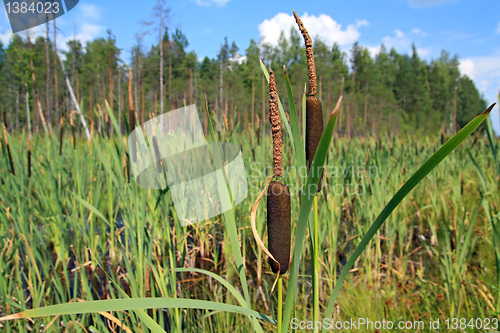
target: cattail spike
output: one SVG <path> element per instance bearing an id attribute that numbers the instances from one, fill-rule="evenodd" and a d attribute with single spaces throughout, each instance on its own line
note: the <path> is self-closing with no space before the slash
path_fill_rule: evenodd
<path id="1" fill-rule="evenodd" d="M 273 157 L 274 175 L 278 177 L 283 177 L 283 168 L 282 145 L 282 141 L 281 124 L 280 117 L 278 109 L 278 102 L 277 89 L 273 71 L 271 70 L 269 75 L 270 103 L 270 111 L 269 118 L 271 125 L 273 141 Z"/>
<path id="2" fill-rule="evenodd" d="M 294 16 L 305 42 L 306 52 L 307 63 L 308 67 L 309 85 L 309 96 L 314 96 L 317 94 L 316 79 L 316 74 L 314 58 L 312 40 L 308 32 L 305 28 L 301 20 L 298 16 L 294 10 L 293 12 Z"/>

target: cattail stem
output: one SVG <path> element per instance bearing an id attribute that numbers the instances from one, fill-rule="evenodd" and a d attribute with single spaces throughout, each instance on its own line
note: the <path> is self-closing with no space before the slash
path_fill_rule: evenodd
<path id="1" fill-rule="evenodd" d="M 280 275 L 278 279 L 278 316 L 277 321 L 278 329 L 278 333 L 281 333 L 282 331 L 282 308 L 283 304 L 282 297 L 283 299 L 282 292 L 283 286 L 282 279 L 282 275 Z"/>
<path id="2" fill-rule="evenodd" d="M 313 277 L 313 318 L 314 322 L 319 321 L 319 286 L 321 270 L 319 256 L 320 256 L 319 245 L 319 231 L 318 208 L 318 198 L 316 195 L 313 200 L 314 204 L 314 236 L 313 243 L 313 270 L 314 268 Z M 318 328 L 315 328 L 315 332 L 318 332 Z"/>

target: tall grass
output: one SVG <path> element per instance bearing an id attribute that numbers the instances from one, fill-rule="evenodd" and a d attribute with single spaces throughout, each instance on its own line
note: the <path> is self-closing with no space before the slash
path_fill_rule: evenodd
<path id="1" fill-rule="evenodd" d="M 254 243 L 249 225 L 250 208 L 270 174 L 264 174 L 271 160 L 271 139 L 267 134 L 257 146 L 256 133 L 241 129 L 237 131 L 210 132 L 211 141 L 229 141 L 241 143 L 250 187 L 248 197 L 232 211 L 199 224 L 181 228 L 170 195 L 139 188 L 127 179 L 123 160 L 126 150 L 120 135 L 109 138 L 94 136 L 90 143 L 77 138 L 76 145 L 64 144 L 60 155 L 58 138 L 34 134 L 31 141 L 32 175 L 29 179 L 26 160 L 26 133 L 9 134 L 13 174 L 4 141 L 0 155 L 0 249 L 0 314 L 4 316 L 32 309 L 25 317 L 60 313 L 54 316 L 0 322 L 2 332 L 22 332 L 28 329 L 54 331 L 145 331 L 147 326 L 154 331 L 271 331 L 276 323 L 277 295 L 270 293 L 274 277 Z M 495 316 L 499 310 L 498 277 L 497 254 L 499 188 L 492 147 L 498 147 L 498 141 L 486 139 L 479 133 L 435 168 L 380 227 L 376 235 L 370 227 L 380 211 L 417 168 L 439 148 L 438 138 L 415 139 L 389 137 L 326 141 L 319 149 L 324 158 L 328 152 L 323 190 L 318 208 L 319 248 L 315 250 L 302 244 L 311 241 L 307 230 L 309 213 L 313 198 L 304 191 L 299 202 L 299 189 L 306 179 L 296 166 L 305 165 L 298 125 L 291 111 L 297 112 L 290 92 L 287 104 L 280 107 L 282 118 L 289 112 L 291 121 L 285 123 L 284 165 L 290 168 L 283 178 L 292 193 L 292 235 L 303 235 L 293 241 L 295 251 L 291 274 L 283 277 L 286 301 L 283 318 L 284 332 L 289 328 L 291 317 L 312 321 L 312 266 L 313 252 L 323 267 L 318 286 L 321 315 L 338 319 L 362 316 L 392 320 L 402 318 L 458 316 Z M 257 229 L 264 235 L 265 210 L 261 206 L 257 213 Z M 359 260 L 347 261 L 361 243 L 367 246 Z M 374 234 L 370 243 L 362 243 L 363 235 Z M 343 289 L 337 281 L 340 271 L 345 281 Z M 109 303 L 87 303 L 92 300 L 105 300 Z M 58 308 L 46 307 L 55 304 L 64 304 Z M 241 325 L 242 315 L 249 318 Z M 156 308 L 148 314 L 144 309 Z"/>

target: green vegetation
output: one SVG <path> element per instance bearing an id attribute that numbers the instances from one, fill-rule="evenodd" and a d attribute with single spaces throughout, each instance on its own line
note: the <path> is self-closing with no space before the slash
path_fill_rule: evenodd
<path id="1" fill-rule="evenodd" d="M 324 133 L 316 135 L 313 155 L 306 141 L 306 108 L 321 111 L 321 105 L 308 103 L 303 85 L 307 76 L 305 53 L 295 30 L 289 41 L 282 37 L 277 48 L 249 43 L 246 62 L 236 62 L 238 47 L 225 41 L 217 61 L 206 58 L 198 65 L 195 53 L 186 53 L 187 39 L 178 29 L 171 35 L 166 28 L 159 41 L 147 54 L 142 50 L 140 36 L 134 49 L 132 69 L 121 63 L 112 33 L 81 46 L 73 41 L 64 61 L 70 80 L 63 79 L 49 41 L 39 37 L 33 44 L 16 36 L 5 50 L 0 44 L 0 95 L 6 98 L 0 108 L 2 131 L 0 138 L 0 330 L 7 332 L 38 331 L 212 332 L 287 331 L 294 328 L 292 318 L 306 320 L 366 318 L 375 321 L 410 322 L 452 318 L 497 318 L 500 310 L 500 187 L 499 143 L 493 134 L 488 117 L 490 109 L 474 118 L 486 106 L 470 79 L 459 74 L 457 58 L 444 53 L 429 65 L 418 57 L 415 46 L 411 57 L 383 49 L 373 60 L 367 49 L 355 43 L 351 51 L 351 69 L 337 44 L 330 51 L 318 40 L 313 46 L 316 55 L 317 95 L 326 109 Z M 229 141 L 240 144 L 246 165 L 249 194 L 243 203 L 221 215 L 198 224 L 182 227 L 169 192 L 138 188 L 130 172 L 126 132 L 145 121 L 167 110 L 194 103 L 206 106 L 199 111 L 209 142 Z M 267 82 L 275 80 L 267 72 L 271 65 L 286 64 L 276 80 L 283 101 L 274 93 L 271 119 L 275 146 L 274 154 L 268 125 Z M 291 195 L 268 202 L 269 211 L 258 203 L 274 174 Z M 272 268 L 255 234 L 268 238 L 269 250 L 276 252 L 280 265 Z M 272 291 L 277 270 L 286 271 L 290 216 L 291 220 L 291 264 L 286 274 L 279 275 L 277 292 Z M 80 112 L 82 125 L 89 123 L 85 142 L 73 115 Z M 266 216 L 274 214 L 281 224 L 266 231 Z M 161 5 L 157 9 L 162 33 L 165 10 Z M 77 107 L 75 112 L 67 95 L 74 90 Z M 221 155 L 212 149 L 215 166 L 220 169 Z M 162 75 L 156 76 L 159 63 L 169 67 Z M 466 140 L 485 119 L 485 127 Z M 65 135 L 65 118 L 72 131 Z M 302 96 L 300 104 L 292 96 Z"/>
<path id="2" fill-rule="evenodd" d="M 268 68 L 271 64 L 277 69 L 286 64 L 293 94 L 298 99 L 302 94 L 308 74 L 305 47 L 297 28 L 292 28 L 288 40 L 283 33 L 277 46 L 260 45 L 252 39 L 244 52 L 233 42 L 223 41 L 219 54 L 215 59 L 205 58 L 198 62 L 196 52 L 188 52 L 188 38 L 178 28 L 174 31 L 164 27 L 161 48 L 159 43 L 148 48 L 144 45 L 142 35 L 137 36 L 137 43 L 131 52 L 131 59 L 123 59 L 112 32 L 105 37 L 97 38 L 83 45 L 77 40 L 69 41 L 69 51 L 64 52 L 64 64 L 77 99 L 90 128 L 108 133 L 109 127 L 99 121 L 99 108 L 104 111 L 106 99 L 116 116 L 121 129 L 126 130 L 121 111 L 129 108 L 127 97 L 130 67 L 132 72 L 134 102 L 132 106 L 140 123 L 160 113 L 163 105 L 164 112 L 189 104 L 206 105 L 216 112 L 219 124 L 227 121 L 231 130 L 239 123 L 241 128 L 270 128 L 267 119 L 267 86 L 259 66 L 259 57 Z M 415 47 L 410 55 L 400 54 L 394 49 L 387 50 L 383 45 L 378 54 L 371 56 L 367 48 L 355 43 L 347 54 L 337 45 L 329 47 L 320 40 L 313 40 L 317 77 L 317 98 L 321 100 L 324 111 L 332 110 L 340 94 L 344 96 L 344 111 L 338 121 L 338 131 L 349 137 L 373 134 L 404 133 L 432 134 L 442 132 L 450 134 L 467 124 L 476 114 L 477 110 L 484 110 L 486 105 L 471 79 L 460 74 L 458 56 L 451 56 L 443 50 L 440 57 L 428 63 L 420 58 Z M 41 36 L 31 42 L 16 34 L 8 45 L 0 45 L 0 122 L 5 123 L 9 131 L 26 128 L 26 100 L 30 106 L 32 127 L 36 131 L 43 130 L 37 98 L 47 123 L 53 128 L 58 128 L 62 116 L 69 125 L 69 115 L 74 109 L 70 101 L 64 76 L 55 58 L 53 42 Z M 286 96 L 285 84 L 278 84 L 278 94 Z M 160 80 L 160 59 L 164 73 Z M 288 109 L 288 101 L 283 101 Z"/>
<path id="3" fill-rule="evenodd" d="M 249 179 L 249 196 L 236 209 L 234 216 L 242 246 L 229 246 L 231 236 L 224 216 L 181 229 L 170 195 L 164 195 L 156 209 L 159 191 L 141 189 L 127 179 L 123 162 L 125 153 L 121 140 L 110 140 L 96 135 L 90 143 L 78 140 L 75 151 L 69 142 L 64 141 L 63 152 L 59 157 L 59 142 L 54 138 L 37 135 L 32 138 L 32 178 L 27 178 L 25 133 L 9 138 L 16 175 L 11 174 L 5 142 L 2 140 L 0 208 L 0 268 L 0 310 L 3 316 L 27 309 L 82 300 L 123 298 L 119 288 L 132 297 L 188 298 L 239 305 L 243 287 L 233 255 L 241 248 L 252 309 L 275 318 L 277 293 L 269 293 L 275 277 L 254 240 L 249 225 L 250 208 L 272 171 L 266 168 L 272 157 L 270 136 L 257 146 L 256 133 L 245 131 L 231 133 L 225 129 L 215 138 L 241 142 Z M 334 312 L 337 319 L 365 317 L 392 320 L 412 320 L 434 318 L 496 316 L 499 304 L 494 232 L 498 226 L 499 175 L 489 142 L 478 132 L 473 140 L 468 140 L 430 173 L 388 219 L 355 264 L 339 294 Z M 330 147 L 324 180 L 325 188 L 319 195 L 319 261 L 324 264 L 319 284 L 321 311 L 324 315 L 338 274 L 378 213 L 414 170 L 440 146 L 439 138 L 426 138 L 415 142 L 412 137 L 384 137 L 363 139 L 336 139 Z M 117 311 L 110 313 L 72 315 L 2 322 L 2 330 L 8 332 L 24 331 L 28 327 L 38 330 L 51 324 L 51 330 L 58 331 L 62 326 L 78 331 L 91 326 L 102 332 L 119 325 L 135 333 L 142 325 L 137 313 Z M 209 306 L 186 310 L 168 308 L 166 299 L 161 305 L 165 309 L 148 312 L 161 327 L 181 328 L 193 332 L 219 330 L 250 331 L 250 323 L 241 326 L 242 315 L 215 311 Z M 304 246 L 303 260 L 299 263 L 294 317 L 304 320 L 312 317 L 312 300 L 311 271 L 311 248 Z M 293 212 L 299 208 L 297 175 L 291 166 L 288 147 L 284 155 L 284 180 L 290 187 Z M 224 277 L 237 290 L 222 288 L 219 280 L 196 271 L 174 269 L 178 267 L 195 267 L 205 269 Z M 261 236 L 265 229 L 265 206 L 261 205 L 257 212 L 257 227 Z M 297 217 L 292 216 L 292 235 L 297 231 Z M 289 287 L 289 274 L 283 277 L 285 294 Z M 272 330 L 273 325 L 261 322 L 265 332 Z M 304 239 L 310 242 L 307 232 Z"/>

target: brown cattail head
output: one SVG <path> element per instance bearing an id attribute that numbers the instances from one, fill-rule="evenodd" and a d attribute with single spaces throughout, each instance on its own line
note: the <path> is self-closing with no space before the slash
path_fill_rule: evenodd
<path id="1" fill-rule="evenodd" d="M 136 119 L 134 110 L 133 106 L 132 87 L 132 71 L 133 70 L 129 69 L 129 84 L 128 88 L 129 106 L 129 122 L 130 132 L 131 132 L 135 129 L 136 125 Z"/>
<path id="2" fill-rule="evenodd" d="M 15 171 L 14 167 L 11 153 L 9 144 L 7 131 L 4 123 L 3 125 L 3 129 L 4 139 L 7 151 L 8 158 L 10 163 L 11 169 L 12 174 L 15 175 Z"/>
<path id="3" fill-rule="evenodd" d="M 130 133 L 135 129 L 136 125 L 136 118 L 133 106 L 132 87 L 132 71 L 133 70 L 129 69 L 129 84 L 128 88 L 129 102 L 129 121 Z M 134 162 L 138 161 L 137 160 L 137 153 L 136 149 L 135 142 L 133 142 L 129 149 L 132 156 Z"/>
<path id="4" fill-rule="evenodd" d="M 294 10 L 293 12 L 294 16 L 305 42 L 306 52 L 307 63 L 308 67 L 309 85 L 309 96 L 314 96 L 317 94 L 316 81 L 316 75 L 312 41 L 308 32 L 305 28 L 302 22 Z"/>
<path id="5" fill-rule="evenodd" d="M 30 134 L 28 131 L 27 136 L 27 164 L 28 174 L 28 178 L 31 178 L 31 156 L 30 139 Z"/>
<path id="6" fill-rule="evenodd" d="M 278 102 L 277 89 L 273 71 L 271 70 L 269 75 L 270 103 L 270 111 L 269 118 L 271 125 L 273 141 L 273 157 L 274 175 L 278 177 L 283 177 L 283 168 L 282 145 L 282 141 L 281 124 L 280 117 L 278 109 Z"/>
<path id="7" fill-rule="evenodd" d="M 277 180 L 270 183 L 267 196 L 267 216 L 268 238 L 268 245 L 269 251 L 279 263 L 279 267 L 275 261 L 270 258 L 269 260 L 273 273 L 285 274 L 288 268 L 290 257 L 291 231 L 291 208 L 289 187 Z"/>
<path id="8" fill-rule="evenodd" d="M 323 118 L 322 107 L 321 103 L 317 98 L 313 96 L 309 96 L 306 100 L 306 158 L 308 169 L 309 170 L 311 166 L 321 137 L 323 132 Z"/>
<path id="9" fill-rule="evenodd" d="M 63 146 L 64 128 L 64 117 L 61 117 L 60 120 L 60 125 L 59 127 L 60 131 L 59 142 L 60 146 L 59 153 L 60 157 L 62 154 Z"/>

